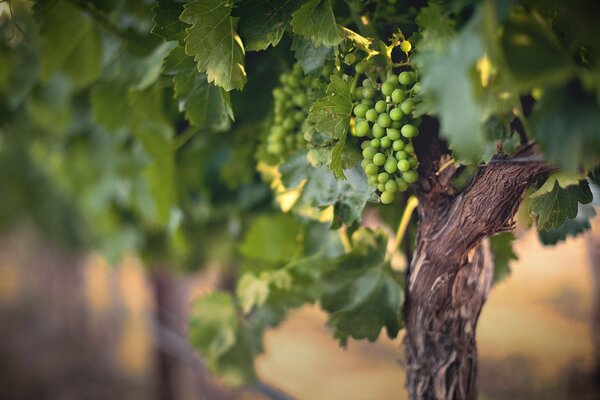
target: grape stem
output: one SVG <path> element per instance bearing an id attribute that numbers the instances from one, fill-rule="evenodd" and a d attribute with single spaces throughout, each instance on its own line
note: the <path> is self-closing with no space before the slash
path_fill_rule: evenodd
<path id="1" fill-rule="evenodd" d="M 418 205 L 419 201 L 415 195 L 411 195 L 408 199 L 404 209 L 404 211 L 396 232 L 396 237 L 392 249 L 393 253 L 397 250 L 404 236 L 410 220 L 414 211 Z"/>
<path id="2" fill-rule="evenodd" d="M 344 227 L 338 230 L 338 231 L 340 239 L 341 242 L 345 252 L 347 253 L 351 251 L 352 249 L 352 244 L 347 232 L 346 227 Z"/>

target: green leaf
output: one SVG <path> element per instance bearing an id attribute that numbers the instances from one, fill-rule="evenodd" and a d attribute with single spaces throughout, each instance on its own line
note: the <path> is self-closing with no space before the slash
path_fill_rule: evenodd
<path id="1" fill-rule="evenodd" d="M 269 295 L 270 290 L 269 289 L 270 279 L 269 275 L 265 275 L 257 276 L 251 273 L 245 273 L 238 279 L 236 293 L 240 301 L 240 304 L 243 312 L 247 314 L 255 307 L 264 305 Z"/>
<path id="2" fill-rule="evenodd" d="M 454 37 L 454 21 L 450 19 L 440 4 L 432 3 L 425 7 L 421 8 L 415 20 L 420 29 L 419 34 L 420 38 L 417 47 L 421 51 L 426 51 L 440 49 L 449 41 Z"/>
<path id="3" fill-rule="evenodd" d="M 64 69 L 78 86 L 84 86 L 95 80 L 100 74 L 102 63 L 102 49 L 99 36 L 94 27 L 86 17 L 73 5 L 66 2 L 61 2 L 49 8 L 41 15 L 40 34 L 42 39 L 41 76 L 43 80 L 47 80 L 59 69 Z"/>
<path id="4" fill-rule="evenodd" d="M 575 218 L 568 219 L 561 225 L 558 228 L 547 231 L 542 231 L 538 232 L 539 238 L 544 245 L 554 245 L 559 242 L 566 240 L 570 236 L 574 237 L 591 229 L 590 221 L 596 214 L 594 206 L 590 204 L 584 204 L 586 205 L 579 204 L 577 215 Z"/>
<path id="5" fill-rule="evenodd" d="M 494 260 L 494 268 L 493 277 L 494 283 L 499 283 L 508 277 L 511 272 L 510 264 L 512 260 L 519 260 L 512 248 L 515 237 L 512 231 L 495 235 L 490 238 L 490 245 Z"/>
<path id="6" fill-rule="evenodd" d="M 208 83 L 206 74 L 198 72 L 192 59 L 185 55 L 183 48 L 177 47 L 171 51 L 165 63 L 168 72 L 176 74 L 173 79 L 174 87 L 174 96 L 178 101 L 179 111 L 184 113 L 187 120 L 193 125 L 202 128 L 214 129 L 221 130 L 229 127 L 228 110 L 224 107 L 222 93 L 220 88 Z M 227 92 L 223 92 L 228 97 Z"/>
<path id="7" fill-rule="evenodd" d="M 368 182 L 366 175 L 359 165 L 345 171 L 346 181 L 338 180 L 330 170 L 324 166 L 313 168 L 306 157 L 306 153 L 299 152 L 291 156 L 286 163 L 282 164 L 279 169 L 283 185 L 289 189 L 296 188 L 302 181 L 306 180 L 299 198 L 293 209 L 301 213 L 303 210 L 333 206 L 339 210 L 331 226 L 338 227 L 342 224 L 350 225 L 360 221 L 362 212 L 368 201 L 373 199 L 374 189 Z"/>
<path id="8" fill-rule="evenodd" d="M 468 162 L 479 162 L 484 152 L 486 141 L 482 127 L 487 118 L 483 105 L 476 96 L 475 85 L 472 72 L 477 62 L 484 54 L 484 44 L 480 32 L 481 14 L 477 13 L 468 23 L 466 27 L 445 46 L 436 46 L 430 50 L 418 54 L 415 59 L 422 71 L 421 85 L 423 94 L 431 98 L 426 102 L 430 107 L 430 112 L 439 115 L 441 126 L 441 134 L 448 140 L 450 148 L 454 151 L 456 157 Z"/>
<path id="9" fill-rule="evenodd" d="M 537 86 L 553 86 L 563 83 L 575 73 L 575 69 L 568 55 L 564 50 L 548 23 L 535 11 L 526 11 L 522 9 L 517 9 L 510 14 L 502 29 L 501 45 L 508 68 L 515 83 L 522 89 L 530 89 Z"/>
<path id="10" fill-rule="evenodd" d="M 302 4 L 303 0 L 244 0 L 235 8 L 235 13 L 240 16 L 240 20 L 238 28 L 241 36 L 244 40 L 247 50 L 252 51 L 264 50 L 270 46 L 276 46 L 281 39 L 291 20 L 291 15 Z"/>
<path id="11" fill-rule="evenodd" d="M 385 328 L 390 338 L 395 338 L 402 325 L 401 309 L 403 304 L 403 288 L 400 283 L 400 279 L 392 269 L 386 259 L 387 236 L 381 232 L 373 232 L 365 228 L 361 228 L 353 234 L 353 240 L 354 245 L 351 252 L 342 256 L 335 261 L 334 265 L 324 277 L 325 289 L 321 302 L 323 309 L 330 313 L 328 323 L 334 330 L 334 336 L 345 346 L 348 337 L 373 341 L 378 338 L 381 329 Z"/>
<path id="12" fill-rule="evenodd" d="M 154 25 L 151 32 L 160 36 L 167 41 L 182 41 L 185 36 L 185 29 L 188 25 L 182 22 L 179 18 L 184 9 L 183 3 L 171 0 L 158 0 L 158 5 L 152 9 L 154 15 L 153 19 Z"/>
<path id="13" fill-rule="evenodd" d="M 212 0 L 204 0 L 186 3 L 180 19 L 193 26 L 186 29 L 185 46 L 186 55 L 194 56 L 199 71 L 207 73 L 209 83 L 213 82 L 227 91 L 234 89 L 242 89 L 247 81 L 246 72 L 244 66 L 244 48 L 234 26 L 234 19 L 230 16 L 232 7 L 230 1 Z"/>
<path id="14" fill-rule="evenodd" d="M 584 92 L 577 86 L 572 85 L 565 88 L 550 90 L 546 91 L 534 109 L 530 117 L 530 125 L 533 136 L 540 146 L 547 160 L 558 165 L 563 170 L 569 172 L 576 172 L 579 167 L 595 167 L 600 157 L 600 107 L 592 95 Z"/>
<path id="15" fill-rule="evenodd" d="M 549 176 L 541 187 L 529 197 L 536 197 L 552 192 L 556 182 L 561 188 L 565 189 L 573 185 L 578 185 L 581 180 L 586 178 L 584 174 L 574 173 L 569 173 L 560 171 L 554 173 Z"/>
<path id="16" fill-rule="evenodd" d="M 90 98 L 92 115 L 95 122 L 111 130 L 115 130 L 129 125 L 131 121 L 131 116 L 128 98 L 128 88 L 126 84 L 121 82 L 98 82 L 92 88 L 90 92 Z"/>
<path id="17" fill-rule="evenodd" d="M 294 52 L 297 61 L 303 69 L 306 74 L 308 74 L 319 71 L 323 66 L 326 60 L 332 53 L 331 48 L 324 46 L 314 46 L 311 41 L 304 39 L 299 36 L 294 36 L 291 48 Z"/>
<path id="18" fill-rule="evenodd" d="M 565 189 L 561 188 L 557 182 L 556 182 L 552 191 L 538 196 L 530 198 L 529 209 L 529 213 L 536 219 L 537 225 L 539 231 L 548 231 L 557 228 L 563 224 L 568 219 L 576 218 L 579 203 L 584 204 L 590 203 L 593 197 L 587 181 L 583 180 L 577 186 L 569 186 Z"/>
<path id="19" fill-rule="evenodd" d="M 343 34 L 336 22 L 332 7 L 331 0 L 310 0 L 294 13 L 291 22 L 293 32 L 302 36 L 312 41 L 317 46 L 323 45 L 329 47 L 335 46 L 342 42 L 343 38 Z"/>
<path id="20" fill-rule="evenodd" d="M 233 300 L 230 294 L 222 292 L 214 292 L 203 296 L 194 302 L 189 321 L 189 339 L 192 346 L 201 352 L 205 361 L 212 371 L 222 376 L 229 384 L 238 385 L 251 382 L 256 380 L 256 375 L 253 364 L 253 354 L 247 339 L 244 334 L 240 319 Z"/>
<path id="21" fill-rule="evenodd" d="M 329 84 L 327 88 L 327 96 L 315 101 L 311 107 L 308 119 L 315 127 L 317 131 L 324 133 L 336 139 L 342 138 L 348 130 L 352 109 L 352 102 L 350 92 L 349 83 L 337 76 L 332 76 Z"/>
<path id="22" fill-rule="evenodd" d="M 261 216 L 254 220 L 252 224 L 246 233 L 240 247 L 240 251 L 245 258 L 256 260 L 269 263 L 283 263 L 289 261 L 298 249 L 298 245 L 297 236 L 300 232 L 300 225 L 297 219 L 289 215 L 281 214 L 277 214 L 272 216 Z"/>

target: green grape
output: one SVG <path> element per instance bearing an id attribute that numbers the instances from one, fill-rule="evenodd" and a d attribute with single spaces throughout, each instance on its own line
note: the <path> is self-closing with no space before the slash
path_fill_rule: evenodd
<path id="1" fill-rule="evenodd" d="M 413 82 L 413 76 L 408 72 L 404 71 L 399 74 L 399 83 L 406 86 L 411 85 Z"/>
<path id="2" fill-rule="evenodd" d="M 401 129 L 401 133 L 404 137 L 409 138 L 411 138 L 417 135 L 419 133 L 418 132 L 417 128 L 412 125 L 408 124 L 405 124 Z"/>
<path id="3" fill-rule="evenodd" d="M 272 93 L 274 98 L 278 100 L 283 100 L 285 97 L 285 93 L 282 88 L 278 87 L 274 89 Z"/>
<path id="4" fill-rule="evenodd" d="M 301 80 L 300 82 L 300 78 L 294 75 L 292 75 L 288 77 L 287 81 L 288 85 L 292 87 L 296 87 L 300 86 Z"/>
<path id="5" fill-rule="evenodd" d="M 384 100 L 380 100 L 375 103 L 375 110 L 379 113 L 384 113 L 387 109 L 387 104 Z"/>
<path id="6" fill-rule="evenodd" d="M 361 142 L 361 149 L 365 150 L 363 149 L 370 147 L 370 145 L 369 141 L 368 141 L 364 140 L 366 141 Z"/>
<path id="7" fill-rule="evenodd" d="M 400 172 L 405 172 L 410 170 L 411 168 L 409 161 L 405 159 L 398 161 L 397 164 L 398 170 L 402 171 Z"/>
<path id="8" fill-rule="evenodd" d="M 406 160 L 409 157 L 405 150 L 399 150 L 401 151 L 397 151 L 395 157 L 398 161 L 402 160 Z M 406 150 L 406 147 L 405 148 Z"/>
<path id="9" fill-rule="evenodd" d="M 355 100 L 361 100 L 363 99 L 362 92 L 362 88 L 358 87 L 354 89 L 353 95 Z"/>
<path id="10" fill-rule="evenodd" d="M 358 74 L 362 74 L 366 71 L 367 67 L 367 66 L 366 62 L 362 61 L 361 61 L 357 63 L 354 68 L 355 68 L 355 72 Z"/>
<path id="11" fill-rule="evenodd" d="M 396 182 L 394 180 L 390 180 L 385 183 L 385 191 L 387 192 L 394 193 L 398 190 L 398 186 Z"/>
<path id="12" fill-rule="evenodd" d="M 396 160 L 392 157 L 390 157 L 392 156 L 388 157 L 384 165 L 384 170 L 390 174 L 391 174 L 395 173 L 398 169 L 398 165 Z"/>
<path id="13" fill-rule="evenodd" d="M 390 127 L 391 123 L 392 122 L 388 113 L 381 113 L 380 115 L 379 113 L 377 120 L 377 124 L 384 128 Z"/>
<path id="14" fill-rule="evenodd" d="M 387 132 L 387 136 L 390 140 L 395 141 L 397 141 L 401 136 L 400 132 L 396 129 L 392 128 L 389 128 L 385 131 Z"/>
<path id="15" fill-rule="evenodd" d="M 363 80 L 362 83 L 363 88 L 370 88 L 375 89 L 377 85 L 371 80 L 371 79 L 367 78 Z"/>
<path id="16" fill-rule="evenodd" d="M 416 83 L 415 83 L 412 89 L 412 90 L 415 94 L 419 94 L 421 90 L 421 86 L 419 82 L 418 82 Z"/>
<path id="17" fill-rule="evenodd" d="M 370 109 L 366 112 L 365 116 L 367 120 L 371 122 L 375 122 L 378 118 L 379 114 L 375 109 Z"/>
<path id="18" fill-rule="evenodd" d="M 384 154 L 382 153 L 376 153 L 373 158 L 373 163 L 377 166 L 382 166 L 386 162 L 386 158 Z"/>
<path id="19" fill-rule="evenodd" d="M 306 94 L 302 93 L 301 93 L 297 95 L 296 95 L 293 100 L 294 104 L 302 108 L 306 106 L 308 100 Z"/>
<path id="20" fill-rule="evenodd" d="M 293 119 L 297 122 L 303 122 L 306 117 L 305 113 L 304 113 L 301 111 L 296 111 L 293 116 Z"/>
<path id="21" fill-rule="evenodd" d="M 403 117 L 403 113 L 401 109 L 399 108 L 393 108 L 390 112 L 389 114 L 392 121 L 400 121 L 402 118 Z"/>
<path id="22" fill-rule="evenodd" d="M 398 76 L 394 74 L 390 74 L 385 81 L 390 83 L 395 87 L 396 87 L 398 83 Z"/>
<path id="23" fill-rule="evenodd" d="M 377 189 L 382 192 L 385 191 L 385 184 L 381 183 L 378 183 L 377 185 Z"/>
<path id="24" fill-rule="evenodd" d="M 397 88 L 399 89 L 396 89 L 392 92 L 391 97 L 392 101 L 397 104 L 402 102 L 405 98 L 405 92 L 401 89 Z"/>
<path id="25" fill-rule="evenodd" d="M 400 140 L 395 140 L 392 144 L 392 149 L 397 152 L 398 151 L 402 150 L 404 147 L 404 141 Z M 366 143 L 365 141 L 364 143 Z"/>
<path id="26" fill-rule="evenodd" d="M 395 199 L 395 194 L 387 191 L 383 191 L 381 195 L 381 202 L 384 204 L 391 204 Z"/>
<path id="27" fill-rule="evenodd" d="M 378 149 L 380 146 L 380 140 L 376 138 L 375 138 L 370 141 L 370 146 L 373 148 Z"/>
<path id="28" fill-rule="evenodd" d="M 377 174 L 379 169 L 378 166 L 373 163 L 369 163 L 365 168 L 365 171 L 367 175 L 373 175 Z"/>
<path id="29" fill-rule="evenodd" d="M 405 145 L 404 151 L 409 154 L 414 154 L 414 148 L 412 144 L 410 143 L 409 143 Z"/>
<path id="30" fill-rule="evenodd" d="M 374 106 L 374 101 L 370 99 L 362 99 L 361 102 L 361 104 L 363 104 L 370 108 Z"/>
<path id="31" fill-rule="evenodd" d="M 353 112 L 356 117 L 359 117 L 364 118 L 367 111 L 368 111 L 369 107 L 363 104 L 358 104 L 354 107 Z"/>
<path id="32" fill-rule="evenodd" d="M 400 121 L 392 121 L 392 123 L 391 127 L 395 129 L 400 129 L 402 126 L 402 122 Z"/>
<path id="33" fill-rule="evenodd" d="M 403 52 L 407 53 L 411 51 L 412 47 L 411 43 L 407 40 L 405 40 L 400 44 L 400 48 Z"/>
<path id="34" fill-rule="evenodd" d="M 283 121 L 283 128 L 287 130 L 292 130 L 295 126 L 296 125 L 293 119 L 289 117 Z"/>
<path id="35" fill-rule="evenodd" d="M 372 131 L 373 137 L 379 139 L 385 136 L 385 128 L 381 127 L 379 124 L 375 123 L 373 126 Z"/>
<path id="36" fill-rule="evenodd" d="M 349 65 L 351 65 L 356 61 L 356 57 L 355 54 L 351 53 L 349 54 L 347 54 L 344 58 L 344 62 Z"/>
<path id="37" fill-rule="evenodd" d="M 374 155 L 377 153 L 377 149 L 369 146 L 364 149 L 362 153 L 364 159 L 372 160 Z M 369 142 L 367 141 L 363 142 L 369 144 Z"/>
<path id="38" fill-rule="evenodd" d="M 369 87 L 363 87 L 362 92 L 363 98 L 368 99 L 372 99 L 375 95 L 375 91 L 373 88 Z"/>
<path id="39" fill-rule="evenodd" d="M 390 138 L 386 136 L 385 136 L 380 139 L 380 146 L 382 149 L 386 149 L 390 147 L 391 147 L 392 142 Z"/>
<path id="40" fill-rule="evenodd" d="M 413 157 L 409 157 L 408 160 L 411 167 L 412 168 L 414 169 L 418 164 L 418 163 L 417 159 Z"/>
<path id="41" fill-rule="evenodd" d="M 282 144 L 280 143 L 269 143 L 267 146 L 267 151 L 270 153 L 278 155 L 282 153 L 284 149 Z"/>
<path id="42" fill-rule="evenodd" d="M 389 180 L 390 176 L 389 174 L 385 172 L 382 172 L 378 174 L 377 178 L 379 183 L 381 183 L 385 184 Z"/>
<path id="43" fill-rule="evenodd" d="M 410 184 L 413 183 L 414 183 L 418 180 L 418 176 L 417 172 L 413 170 L 408 170 L 410 171 L 403 172 L 402 177 L 403 180 Z"/>
<path id="44" fill-rule="evenodd" d="M 408 189 L 409 185 L 408 183 L 401 178 L 400 177 L 396 177 L 395 180 L 397 187 L 397 191 L 401 192 L 405 192 Z"/>
<path id="45" fill-rule="evenodd" d="M 362 121 L 358 123 L 357 123 L 355 127 L 356 136 L 360 137 L 364 137 L 368 134 L 370 129 L 369 125 L 367 121 Z"/>
<path id="46" fill-rule="evenodd" d="M 368 175 L 368 182 L 373 185 L 376 185 L 380 182 L 377 181 L 377 176 L 375 175 Z"/>
<path id="47" fill-rule="evenodd" d="M 366 166 L 370 163 L 372 162 L 369 159 L 365 158 L 361 161 L 361 166 L 363 169 L 367 167 Z"/>
<path id="48" fill-rule="evenodd" d="M 407 99 L 400 104 L 400 108 L 404 114 L 409 115 L 412 113 L 414 106 L 413 100 Z"/>
<path id="49" fill-rule="evenodd" d="M 391 96 L 395 88 L 395 86 L 393 82 L 392 82 L 387 81 L 382 84 L 381 91 L 385 96 Z"/>

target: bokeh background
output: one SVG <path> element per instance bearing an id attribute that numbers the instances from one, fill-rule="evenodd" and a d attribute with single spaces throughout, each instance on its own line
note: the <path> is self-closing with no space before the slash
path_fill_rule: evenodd
<path id="1" fill-rule="evenodd" d="M 153 291 L 160 290 L 137 259 L 128 257 L 118 266 L 111 266 L 97 254 L 71 255 L 56 249 L 30 231 L 25 229 L 3 238 L 0 249 L 0 399 L 73 399 L 90 398 L 149 399 L 162 397 L 157 385 L 162 373 L 156 353 L 158 347 L 167 352 L 172 362 L 168 371 L 176 389 L 168 396 L 179 399 L 196 399 L 204 381 L 213 379 L 187 344 L 185 336 L 185 317 L 192 300 L 222 283 L 217 268 L 207 268 L 200 274 L 179 276 L 168 281 L 180 295 L 168 309 L 180 330 L 157 326 Z M 600 218 L 595 219 L 592 231 L 552 247 L 542 247 L 534 230 L 519 235 L 514 248 L 520 259 L 512 264 L 512 274 L 493 289 L 481 317 L 478 330 L 480 357 L 480 399 L 600 399 L 597 377 L 598 341 L 598 286 L 600 279 Z M 265 340 L 266 352 L 256 360 L 261 383 L 232 391 L 226 390 L 209 398 L 286 399 L 324 400 L 331 399 L 384 400 L 405 398 L 401 338 L 390 340 L 383 336 L 375 343 L 351 340 L 347 349 L 340 349 L 326 326 L 326 315 L 315 306 L 294 310 L 282 326 L 267 332 Z"/>

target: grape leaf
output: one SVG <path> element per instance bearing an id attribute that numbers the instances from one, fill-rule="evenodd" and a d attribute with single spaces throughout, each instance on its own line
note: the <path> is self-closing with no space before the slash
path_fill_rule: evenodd
<path id="1" fill-rule="evenodd" d="M 541 187 L 533 193 L 530 197 L 536 197 L 552 192 L 556 182 L 561 188 L 565 189 L 573 185 L 578 185 L 581 180 L 585 179 L 585 175 L 577 173 L 569 173 L 560 171 L 554 173 L 549 176 Z"/>
<path id="2" fill-rule="evenodd" d="M 436 3 L 431 3 L 425 7 L 421 8 L 415 20 L 420 29 L 419 34 L 419 39 L 417 47 L 420 51 L 438 50 L 454 37 L 454 21 L 448 17 L 441 5 Z"/>
<path id="3" fill-rule="evenodd" d="M 330 313 L 328 323 L 334 330 L 334 336 L 345 346 L 349 337 L 374 341 L 378 338 L 381 329 L 385 328 L 390 338 L 395 338 L 402 325 L 401 309 L 403 302 L 403 290 L 400 279 L 392 269 L 386 259 L 387 237 L 384 233 L 371 231 L 365 228 L 361 228 L 353 234 L 353 250 L 335 260 L 332 267 L 324 276 L 325 286 L 321 301 L 322 308 Z"/>
<path id="4" fill-rule="evenodd" d="M 302 36 L 312 41 L 317 46 L 323 45 L 329 47 L 335 46 L 342 42 L 343 35 L 335 20 L 331 3 L 331 0 L 310 0 L 293 14 L 291 23 L 293 32 Z"/>
<path id="5" fill-rule="evenodd" d="M 154 14 L 153 20 L 154 24 L 151 32 L 160 36 L 167 41 L 183 41 L 185 36 L 185 29 L 188 25 L 181 21 L 179 18 L 184 9 L 183 3 L 171 0 L 158 0 L 158 4 L 152 10 Z"/>
<path id="6" fill-rule="evenodd" d="M 536 11 L 526 11 L 520 9 L 512 11 L 501 29 L 503 33 L 500 41 L 505 60 L 513 80 L 521 89 L 530 89 L 537 86 L 559 85 L 575 74 L 575 68 L 549 25 Z"/>
<path id="7" fill-rule="evenodd" d="M 579 167 L 594 167 L 600 155 L 600 107 L 596 102 L 594 96 L 584 92 L 577 85 L 570 85 L 565 88 L 546 90 L 530 117 L 530 125 L 533 136 L 539 144 L 547 160 L 560 166 L 561 170 L 568 172 L 576 172 Z"/>
<path id="8" fill-rule="evenodd" d="M 315 101 L 311 107 L 308 119 L 315 127 L 317 131 L 324 133 L 336 139 L 342 138 L 348 130 L 352 108 L 352 103 L 349 86 L 348 82 L 337 76 L 332 76 L 326 92 L 326 96 Z"/>
<path id="9" fill-rule="evenodd" d="M 302 187 L 300 196 L 294 207 L 297 211 L 301 211 L 307 208 L 324 208 L 330 206 L 335 206 L 339 212 L 336 219 L 332 223 L 332 227 L 338 227 L 342 224 L 350 225 L 355 222 L 360 222 L 362 212 L 368 200 L 373 200 L 374 190 L 368 182 L 366 175 L 359 165 L 345 171 L 346 181 L 338 180 L 330 170 L 324 166 L 313 169 L 304 152 L 300 152 L 293 155 L 279 168 L 283 185 L 289 189 L 298 187 L 305 179 L 306 184 Z"/>
<path id="10" fill-rule="evenodd" d="M 291 48 L 294 52 L 297 61 L 303 69 L 306 74 L 309 74 L 320 70 L 323 66 L 326 60 L 331 54 L 331 48 L 324 46 L 314 46 L 310 41 L 298 36 L 294 36 Z"/>
<path id="11" fill-rule="evenodd" d="M 91 112 L 95 122 L 111 130 L 114 130 L 121 127 L 128 126 L 131 121 L 131 116 L 127 93 L 128 89 L 127 85 L 122 82 L 97 82 L 92 88 L 90 92 Z"/>
<path id="12" fill-rule="evenodd" d="M 558 228 L 568 219 L 576 218 L 578 208 L 578 203 L 586 204 L 592 202 L 592 195 L 587 181 L 583 180 L 578 185 L 570 186 L 564 189 L 556 182 L 552 191 L 535 197 L 530 197 L 529 212 L 536 220 L 539 231 L 547 231 Z"/>
<path id="13" fill-rule="evenodd" d="M 230 294 L 222 292 L 214 292 L 198 298 L 193 304 L 189 322 L 189 330 L 188 335 L 191 345 L 201 352 L 208 366 L 215 372 L 222 376 L 229 384 L 238 385 L 256 380 L 256 375 L 253 364 L 253 353 L 246 337 L 233 299 Z"/>
<path id="14" fill-rule="evenodd" d="M 590 204 L 584 204 L 586 205 L 579 204 L 578 209 L 577 216 L 574 218 L 567 219 L 564 223 L 557 228 L 547 231 L 542 231 L 538 232 L 539 238 L 544 245 L 554 245 L 559 242 L 566 240 L 568 236 L 576 237 L 578 235 L 587 231 L 591 228 L 590 220 L 596 215 L 594 206 Z"/>
<path id="15" fill-rule="evenodd" d="M 494 264 L 493 279 L 494 283 L 499 283 L 508 277 L 511 272 L 510 264 L 512 260 L 519 260 L 512 248 L 515 237 L 512 231 L 495 235 L 490 238 L 490 246 L 494 259 Z"/>
<path id="16" fill-rule="evenodd" d="M 230 1 L 212 0 L 187 2 L 179 19 L 193 26 L 186 29 L 185 46 L 186 55 L 194 56 L 199 71 L 207 73 L 209 83 L 213 82 L 227 91 L 234 89 L 242 89 L 247 81 L 246 72 L 244 66 L 244 47 L 234 27 L 234 21 L 230 14 L 232 7 Z"/>
<path id="17" fill-rule="evenodd" d="M 229 126 L 228 110 L 224 107 L 220 89 L 213 85 L 208 83 L 206 74 L 198 72 L 192 59 L 185 55 L 183 48 L 177 47 L 171 51 L 165 63 L 165 67 L 168 72 L 175 74 L 173 79 L 174 89 L 174 96 L 178 101 L 179 111 L 184 113 L 187 120 L 193 125 L 198 127 L 221 130 Z"/>
<path id="18" fill-rule="evenodd" d="M 257 260 L 263 263 L 282 263 L 290 260 L 297 251 L 298 247 L 297 236 L 300 231 L 300 226 L 298 220 L 289 215 L 281 214 L 277 214 L 272 216 L 261 216 L 254 220 L 252 224 L 246 233 L 239 249 L 241 253 L 246 259 Z"/>
<path id="19" fill-rule="evenodd" d="M 235 12 L 236 16 L 240 15 L 240 20 L 238 28 L 240 35 L 244 40 L 246 49 L 250 51 L 255 51 L 264 50 L 270 46 L 276 46 L 281 39 L 291 20 L 291 14 L 301 6 L 303 0 L 244 0 L 236 7 Z"/>

